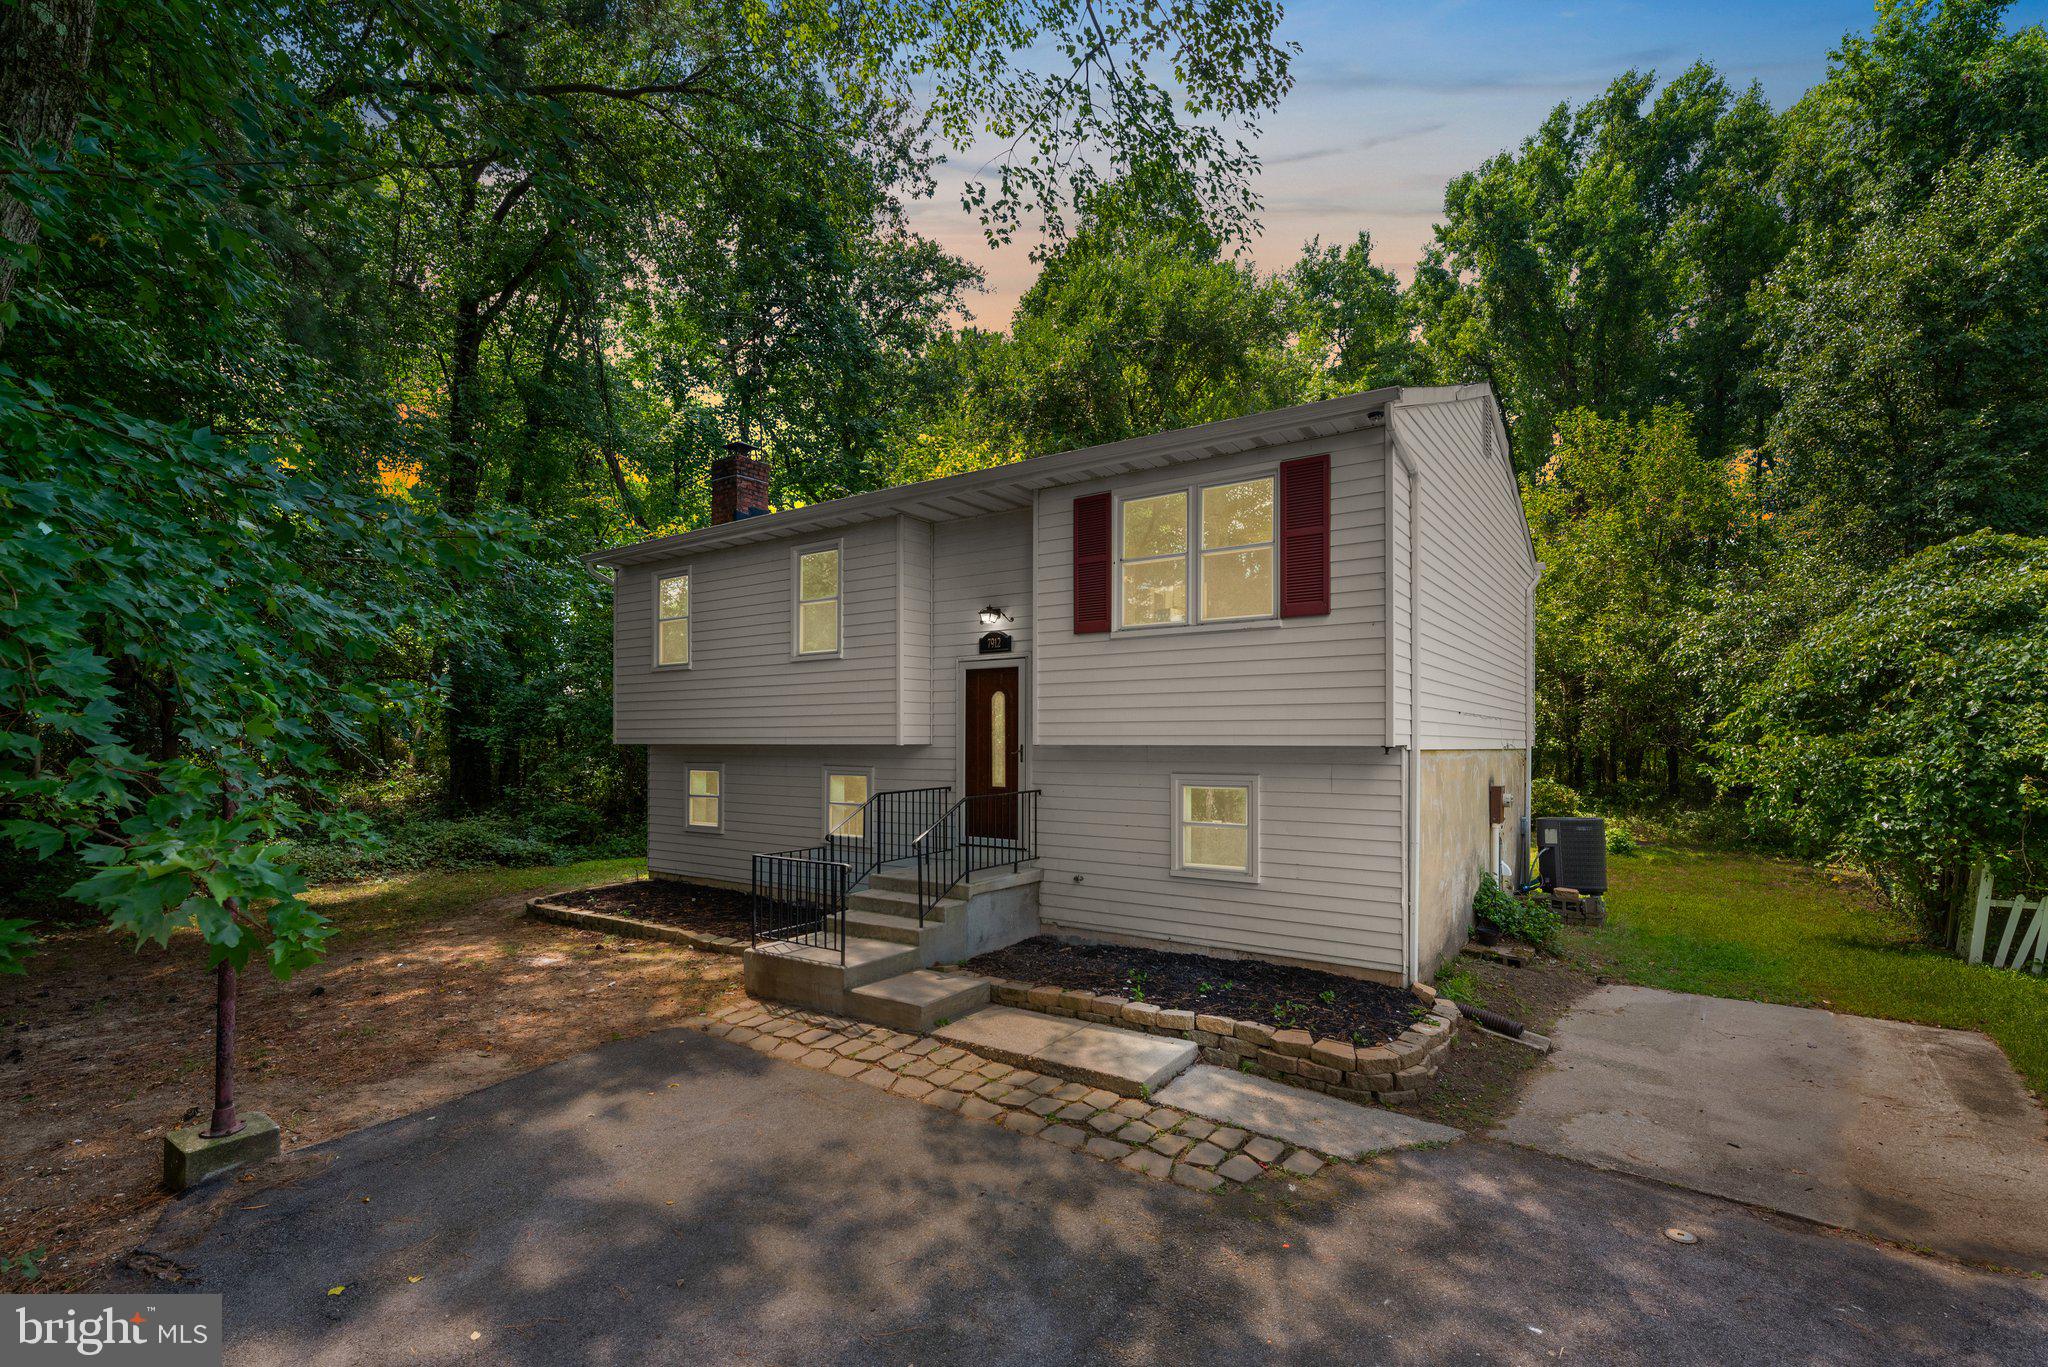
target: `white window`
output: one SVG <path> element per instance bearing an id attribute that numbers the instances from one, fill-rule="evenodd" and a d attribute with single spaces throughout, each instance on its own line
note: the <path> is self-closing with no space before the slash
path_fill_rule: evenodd
<path id="1" fill-rule="evenodd" d="M 660 577 L 657 582 L 656 605 L 656 664 L 662 666 L 688 665 L 690 661 L 690 575 L 686 573 Z"/>
<path id="2" fill-rule="evenodd" d="M 1188 614 L 1187 492 L 1177 492 L 1125 501 L 1122 505 L 1121 560 L 1121 623 L 1128 628 L 1183 624 Z"/>
<path id="3" fill-rule="evenodd" d="M 1254 777 L 1175 776 L 1173 782 L 1174 838 L 1174 873 L 1183 876 L 1249 880 L 1257 878 L 1258 784 Z"/>
<path id="4" fill-rule="evenodd" d="M 1203 621 L 1235 620 L 1271 616 L 1275 613 L 1275 480 L 1266 478 L 1205 487 L 1201 492 L 1200 616 Z"/>
<path id="5" fill-rule="evenodd" d="M 686 823 L 691 830 L 722 830 L 723 797 L 722 786 L 722 766 L 694 767 L 688 769 L 688 787 Z"/>
<path id="6" fill-rule="evenodd" d="M 1276 614 L 1275 478 L 1264 476 L 1121 500 L 1118 542 L 1119 626 L 1134 629 L 1269 618 Z"/>
<path id="7" fill-rule="evenodd" d="M 841 648 L 841 548 L 835 545 L 796 551 L 795 653 L 800 656 L 837 655 Z"/>
<path id="8" fill-rule="evenodd" d="M 828 769 L 825 776 L 826 833 L 857 840 L 865 838 L 863 807 L 871 795 L 873 770 L 850 770 Z"/>

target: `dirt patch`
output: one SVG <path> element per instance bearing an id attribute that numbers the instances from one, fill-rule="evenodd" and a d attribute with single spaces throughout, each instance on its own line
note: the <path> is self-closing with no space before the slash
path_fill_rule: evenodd
<path id="1" fill-rule="evenodd" d="M 315 895 L 340 930 L 327 959 L 283 985 L 258 971 L 244 975 L 239 1005 L 239 1103 L 278 1121 L 289 1152 L 428 1106 L 606 1042 L 673 1026 L 737 995 L 739 960 L 674 946 L 571 929 L 522 916 L 523 903 L 547 885 L 497 871 L 480 875 L 423 875 Z M 0 1290 L 61 1291 L 80 1287 L 144 1237 L 166 1196 L 157 1189 L 163 1133 L 201 1118 L 210 1098 L 212 981 L 195 937 L 177 936 L 168 950 L 130 951 L 125 942 L 86 928 L 54 929 L 27 977 L 0 983 L 0 1258 L 46 1250 L 41 1279 L 28 1284 L 0 1273 Z"/>
<path id="2" fill-rule="evenodd" d="M 1468 1021 L 1455 1042 L 1444 1052 L 1435 1082 L 1417 1100 L 1400 1108 L 1405 1112 L 1471 1132 L 1488 1130 L 1511 1114 L 1526 1084 L 1546 1057 L 1524 1046 L 1486 1033 Z M 1466 955 L 1459 957 L 1438 979 L 1439 988 L 1450 987 L 1472 1003 L 1506 1014 L 1544 1035 L 1576 1000 L 1597 985 L 1595 976 L 1564 960 L 1541 955 L 1518 967 Z"/>
<path id="3" fill-rule="evenodd" d="M 1398 1035 L 1424 1012 L 1411 993 L 1381 984 L 1302 968 L 1109 944 L 1065 942 L 1048 936 L 1038 936 L 968 961 L 966 968 L 989 976 L 1134 999 L 1165 1009 L 1191 1010 L 1309 1032 L 1319 1038 L 1349 1039 L 1364 1045 L 1379 1044 Z"/>
<path id="4" fill-rule="evenodd" d="M 751 936 L 750 895 L 745 892 L 666 879 L 654 879 L 596 888 L 550 897 L 549 902 L 573 909 L 623 916 L 743 940 Z"/>

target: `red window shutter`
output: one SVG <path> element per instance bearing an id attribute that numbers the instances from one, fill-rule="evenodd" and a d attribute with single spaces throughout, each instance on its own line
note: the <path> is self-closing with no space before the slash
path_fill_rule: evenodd
<path id="1" fill-rule="evenodd" d="M 1330 613 L 1331 533 L 1330 456 L 1326 454 L 1286 461 L 1279 466 L 1280 542 L 1279 549 L 1280 617 L 1324 616 Z"/>
<path id="2" fill-rule="evenodd" d="M 1077 633 L 1103 633 L 1111 630 L 1111 591 L 1112 509 L 1110 493 L 1105 492 L 1076 498 L 1073 503 L 1073 630 Z"/>

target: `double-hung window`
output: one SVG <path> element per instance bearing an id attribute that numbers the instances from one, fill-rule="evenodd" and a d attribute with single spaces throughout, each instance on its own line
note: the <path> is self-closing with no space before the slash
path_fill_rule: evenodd
<path id="1" fill-rule="evenodd" d="M 1186 623 L 1188 610 L 1188 559 L 1187 492 L 1177 492 L 1127 500 L 1122 504 L 1121 565 L 1122 626 L 1149 627 Z"/>
<path id="2" fill-rule="evenodd" d="M 870 795 L 872 784 L 872 770 L 828 770 L 826 774 L 826 833 L 856 840 L 865 839 L 864 815 L 863 808 Z"/>
<path id="3" fill-rule="evenodd" d="M 1209 486 L 1201 490 L 1200 618 L 1205 622 L 1267 617 L 1275 614 L 1275 482 L 1271 477 Z"/>
<path id="4" fill-rule="evenodd" d="M 1176 776 L 1173 781 L 1174 823 L 1175 831 L 1173 872 L 1186 876 L 1252 879 L 1257 877 L 1258 786 L 1255 779 Z"/>
<path id="5" fill-rule="evenodd" d="M 795 653 L 799 656 L 834 655 L 840 653 L 842 629 L 841 548 L 836 545 L 797 551 L 796 556 Z"/>
<path id="6" fill-rule="evenodd" d="M 687 776 L 688 785 L 686 823 L 691 830 L 722 831 L 722 766 L 717 766 L 690 767 Z"/>
<path id="7" fill-rule="evenodd" d="M 1265 476 L 1122 500 L 1118 543 L 1120 627 L 1138 629 L 1274 617 L 1276 611 L 1275 540 L 1275 479 Z"/>
<path id="8" fill-rule="evenodd" d="M 690 575 L 685 573 L 660 577 L 657 582 L 656 605 L 656 664 L 662 666 L 688 665 L 690 661 Z"/>

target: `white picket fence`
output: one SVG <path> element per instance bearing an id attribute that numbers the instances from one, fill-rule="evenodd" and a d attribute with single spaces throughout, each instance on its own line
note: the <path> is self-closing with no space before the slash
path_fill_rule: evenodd
<path id="1" fill-rule="evenodd" d="M 1995 953 L 1988 961 L 1995 967 L 2029 968 L 2038 972 L 2048 968 L 2048 894 L 2031 900 L 2018 895 L 2002 899 L 1994 897 L 1993 877 L 1988 869 L 1980 869 L 1974 917 L 1970 925 L 1967 958 L 1970 963 L 1986 963 L 1986 949 L 1994 909 L 2007 911 Z"/>

